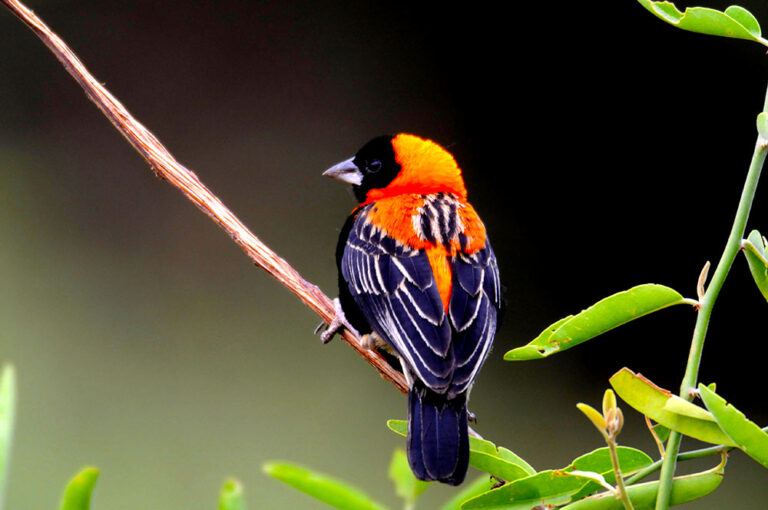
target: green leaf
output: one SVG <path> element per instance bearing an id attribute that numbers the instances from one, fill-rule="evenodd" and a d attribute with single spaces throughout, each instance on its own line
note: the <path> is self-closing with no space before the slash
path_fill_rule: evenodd
<path id="1" fill-rule="evenodd" d="M 557 505 L 569 502 L 572 496 L 580 491 L 587 483 L 593 483 L 591 477 L 559 470 L 547 470 L 514 481 L 480 495 L 465 502 L 462 506 L 462 510 L 485 509 L 526 510 L 538 505 L 550 504 Z"/>
<path id="2" fill-rule="evenodd" d="M 5 489 L 7 481 L 7 477 L 12 441 L 13 428 L 15 419 L 16 395 L 16 383 L 15 370 L 13 366 L 7 364 L 2 367 L 2 373 L 0 376 L 0 510 L 3 506 Z"/>
<path id="3" fill-rule="evenodd" d="M 611 483 L 614 478 L 613 472 L 613 468 L 610 456 L 610 449 L 607 447 L 602 447 L 577 458 L 568 466 L 567 470 L 591 471 L 601 474 Z M 652 464 L 653 460 L 646 454 L 640 450 L 631 447 L 617 446 L 617 455 L 620 468 L 625 476 L 639 471 Z"/>
<path id="4" fill-rule="evenodd" d="M 609 448 L 603 447 L 581 456 L 574 460 L 564 471 L 594 472 L 602 476 L 606 482 L 611 484 L 615 483 L 615 475 L 611 461 Z M 642 451 L 627 447 L 618 446 L 617 451 L 620 466 L 624 475 L 632 474 L 644 468 L 653 463 L 652 459 Z M 599 483 L 592 482 L 585 485 L 576 493 L 570 498 L 575 501 L 595 492 L 602 488 Z"/>
<path id="5" fill-rule="evenodd" d="M 761 37 L 761 29 L 758 21 L 753 14 L 743 7 L 736 5 L 731 5 L 724 12 L 725 14 L 740 24 L 755 37 Z"/>
<path id="6" fill-rule="evenodd" d="M 744 8 L 737 6 L 731 6 L 723 12 L 708 8 L 698 7 L 686 8 L 684 12 L 679 11 L 673 3 L 647 0 L 638 0 L 646 9 L 664 21 L 684 30 L 706 34 L 754 41 L 764 45 L 768 44 L 761 36 L 760 25 L 754 16 Z"/>
<path id="7" fill-rule="evenodd" d="M 603 476 L 606 482 L 614 485 L 616 481 L 610 456 L 610 448 L 603 447 L 576 458 L 564 471 L 584 471 L 597 473 Z M 653 460 L 642 451 L 629 447 L 617 446 L 617 455 L 620 468 L 624 476 L 630 475 L 639 471 L 652 464 Z M 572 496 L 572 500 L 577 500 L 601 489 L 600 485 L 593 482 L 586 485 L 577 493 Z"/>
<path id="8" fill-rule="evenodd" d="M 758 115 L 756 125 L 757 123 L 757 129 L 760 136 L 763 140 L 768 141 L 768 113 L 762 112 Z"/>
<path id="9" fill-rule="evenodd" d="M 706 406 L 714 416 L 722 429 L 731 437 L 738 447 L 760 464 L 768 469 L 768 434 L 753 422 L 749 420 L 738 410 L 706 386 L 699 384 L 700 395 Z"/>
<path id="10" fill-rule="evenodd" d="M 407 420 L 399 420 L 391 419 L 387 421 L 387 427 L 394 432 L 403 437 L 407 437 Z"/>
<path id="11" fill-rule="evenodd" d="M 685 299 L 673 289 L 658 284 L 643 284 L 605 298 L 578 314 L 564 318 L 547 328 L 535 339 L 525 346 L 508 351 L 504 356 L 505 360 L 512 361 L 538 359 L 563 351 L 637 318 L 673 305 L 685 303 Z"/>
<path id="12" fill-rule="evenodd" d="M 386 508 L 373 500 L 363 492 L 341 481 L 294 464 L 275 462 L 264 464 L 263 469 L 265 473 L 335 508 L 342 510 L 382 510 Z"/>
<path id="13" fill-rule="evenodd" d="M 92 493 L 99 474 L 98 469 L 93 467 L 86 467 L 79 472 L 68 484 L 66 487 L 59 506 L 59 510 L 88 510 L 90 507 L 90 502 Z"/>
<path id="14" fill-rule="evenodd" d="M 218 510 L 245 510 L 242 484 L 237 480 L 233 479 L 229 479 L 224 482 L 220 491 Z"/>
<path id="15" fill-rule="evenodd" d="M 733 442 L 718 425 L 713 416 L 709 413 L 695 405 L 682 399 L 676 400 L 670 409 L 666 404 L 675 397 L 667 390 L 662 389 L 640 374 L 636 374 L 624 367 L 610 378 L 610 382 L 617 394 L 633 408 L 657 422 L 673 430 L 706 442 L 735 446 Z M 705 418 L 696 416 L 707 416 Z"/>
<path id="16" fill-rule="evenodd" d="M 531 475 L 532 468 L 509 450 L 503 447 L 497 447 L 491 442 L 475 438 L 470 438 L 470 457 L 469 464 L 475 468 L 488 473 L 502 480 L 511 481 Z"/>
<path id="17" fill-rule="evenodd" d="M 724 462 L 712 470 L 674 478 L 670 499 L 670 505 L 676 505 L 702 498 L 716 489 L 722 481 L 724 470 Z M 559 509 L 561 510 L 624 510 L 623 504 L 613 493 L 604 492 L 586 499 L 582 499 Z M 650 510 L 654 508 L 659 481 L 633 485 L 626 487 L 627 492 L 635 510 Z"/>
<path id="18" fill-rule="evenodd" d="M 652 427 L 658 438 L 661 442 L 666 442 L 669 436 L 670 429 L 661 424 L 657 423 Z"/>
<path id="19" fill-rule="evenodd" d="M 485 475 L 469 483 L 465 483 L 461 490 L 443 505 L 440 510 L 460 510 L 462 504 L 466 501 L 488 491 L 493 487 L 495 480 L 492 480 L 489 476 Z"/>
<path id="20" fill-rule="evenodd" d="M 766 256 L 766 245 L 765 240 L 757 230 L 753 230 L 749 235 L 747 240 L 742 240 L 742 247 L 755 283 L 767 301 L 768 299 L 768 256 Z"/>
<path id="21" fill-rule="evenodd" d="M 394 482 L 397 495 L 407 502 L 412 504 L 426 489 L 429 485 L 429 483 L 417 479 L 411 471 L 405 451 L 398 449 L 394 452 L 389 469 L 389 477 Z"/>
<path id="22" fill-rule="evenodd" d="M 605 431 L 607 426 L 604 416 L 599 412 L 595 409 L 587 404 L 582 403 L 578 403 L 577 407 L 593 424 L 597 429 L 599 431 L 604 435 L 607 433 Z"/>
<path id="23" fill-rule="evenodd" d="M 510 350 L 504 355 L 504 359 L 510 361 L 538 359 L 545 357 L 541 350 L 541 346 L 546 345 L 547 341 L 558 328 L 574 317 L 570 315 L 555 322 L 544 330 L 533 340 L 524 346 Z"/>
<path id="24" fill-rule="evenodd" d="M 671 395 L 664 405 L 664 409 L 673 413 L 686 416 L 697 419 L 716 422 L 716 419 L 712 414 L 706 410 L 676 395 Z"/>
<path id="25" fill-rule="evenodd" d="M 498 447 L 493 443 L 489 441 L 470 436 L 469 440 L 470 452 L 470 465 L 506 481 L 515 480 L 532 474 L 536 472 L 528 463 L 511 451 L 503 447 Z M 404 437 L 407 435 L 407 422 L 403 420 L 388 420 L 387 425 L 391 430 Z"/>

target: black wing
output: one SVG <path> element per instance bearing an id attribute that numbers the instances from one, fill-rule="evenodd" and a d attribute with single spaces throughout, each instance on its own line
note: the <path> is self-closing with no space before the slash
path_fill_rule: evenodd
<path id="1" fill-rule="evenodd" d="M 452 385 L 452 392 L 460 393 L 468 389 L 490 351 L 497 325 L 498 314 L 501 308 L 501 289 L 496 258 L 490 245 L 486 240 L 486 247 L 472 255 L 460 254 L 453 259 L 452 267 L 453 275 L 452 291 L 449 306 L 449 314 L 453 332 L 453 346 L 456 364 L 454 371 Z"/>
<path id="2" fill-rule="evenodd" d="M 451 329 L 425 252 L 409 248 L 374 227 L 364 219 L 364 215 L 358 215 L 348 235 L 341 259 L 341 274 L 354 301 L 371 326 L 395 351 L 427 386 L 439 392 L 446 392 L 451 381 L 455 363 L 451 340 Z"/>
<path id="3" fill-rule="evenodd" d="M 443 306 L 426 253 L 409 248 L 367 222 L 361 213 L 352 223 L 342 251 L 340 246 L 340 273 L 354 302 L 370 327 L 382 337 L 408 365 L 417 377 L 433 391 L 455 395 L 468 389 L 489 351 L 496 328 L 497 313 L 501 302 L 497 264 L 490 245 L 472 255 L 459 254 L 452 259 L 453 280 L 451 296 L 447 315 Z"/>

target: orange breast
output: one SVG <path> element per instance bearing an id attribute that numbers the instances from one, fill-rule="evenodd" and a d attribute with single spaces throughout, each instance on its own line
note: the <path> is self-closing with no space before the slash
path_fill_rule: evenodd
<path id="1" fill-rule="evenodd" d="M 366 217 L 368 221 L 391 237 L 410 248 L 426 252 L 444 308 L 448 309 L 452 287 L 452 274 L 450 259 L 460 252 L 472 254 L 484 248 L 485 244 L 485 229 L 478 215 L 470 204 L 457 198 L 456 214 L 458 215 L 459 233 L 465 237 L 464 249 L 458 235 L 448 240 L 446 244 L 437 244 L 422 237 L 414 226 L 419 222 L 425 200 L 420 194 L 404 194 L 398 196 L 382 198 L 372 203 Z"/>

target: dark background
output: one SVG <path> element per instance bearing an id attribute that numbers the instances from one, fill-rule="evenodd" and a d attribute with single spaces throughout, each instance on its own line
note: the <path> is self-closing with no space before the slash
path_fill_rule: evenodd
<path id="1" fill-rule="evenodd" d="M 517 4 L 507 14 L 483 4 L 404 3 L 53 1 L 28 4 L 72 47 L 88 68 L 265 242 L 331 296 L 336 292 L 333 253 L 340 225 L 355 203 L 348 192 L 319 174 L 378 134 L 406 131 L 447 145 L 463 168 L 471 200 L 485 221 L 498 257 L 509 306 L 504 326 L 472 396 L 480 432 L 542 469 L 560 467 L 602 442 L 574 405 L 581 400 L 597 406 L 611 374 L 626 365 L 667 388 L 678 390 L 696 313 L 680 306 L 637 321 L 571 351 L 538 362 L 503 363 L 502 353 L 527 342 L 555 320 L 638 283 L 663 283 L 691 298 L 704 261 L 717 262 L 728 234 L 755 141 L 755 118 L 764 103 L 767 56 L 759 44 L 683 32 L 656 19 L 636 2 Z M 244 482 L 253 508 L 313 508 L 322 506 L 260 473 L 262 463 L 273 458 L 295 461 L 351 481 L 385 504 L 397 505 L 385 471 L 392 451 L 405 443 L 384 428 L 385 420 L 405 415 L 405 400 L 339 341 L 323 347 L 311 333 L 319 319 L 245 257 L 213 223 L 151 172 L 28 29 L 0 8 L 0 360 L 14 362 L 19 376 L 19 406 L 8 508 L 54 508 L 66 480 L 86 463 L 101 467 L 94 508 L 212 508 L 223 477 L 234 474 Z M 717 381 L 719 392 L 763 426 L 768 420 L 764 383 L 765 305 L 740 255 L 715 308 L 701 367 L 701 381 Z M 734 453 L 721 488 L 695 508 L 762 508 L 768 493 L 768 473 L 742 453 Z M 639 414 L 624 406 L 628 422 L 621 442 L 655 452 Z M 760 189 L 748 228 L 768 229 L 766 198 Z M 431 508 L 451 494 L 450 488 L 428 490 L 422 508 Z M 741 3 L 768 25 L 768 6 L 758 0 Z M 682 471 L 713 466 L 714 458 Z"/>

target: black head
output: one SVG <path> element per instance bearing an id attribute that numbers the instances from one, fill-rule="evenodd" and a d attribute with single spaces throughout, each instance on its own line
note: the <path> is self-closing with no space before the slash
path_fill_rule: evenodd
<path id="1" fill-rule="evenodd" d="M 395 158 L 395 151 L 392 144 L 393 136 L 380 136 L 372 140 L 357 152 L 353 159 L 354 165 L 364 174 L 360 185 L 353 186 L 355 197 L 361 202 L 365 201 L 367 193 L 372 189 L 379 189 L 384 188 L 397 176 L 401 169 Z"/>
<path id="2" fill-rule="evenodd" d="M 355 156 L 336 165 L 322 174 L 352 184 L 355 196 L 359 202 L 364 202 L 369 190 L 384 188 L 397 176 L 401 169 L 395 158 L 395 151 L 392 144 L 393 136 L 388 135 L 375 138 L 369 142 L 357 152 Z"/>

